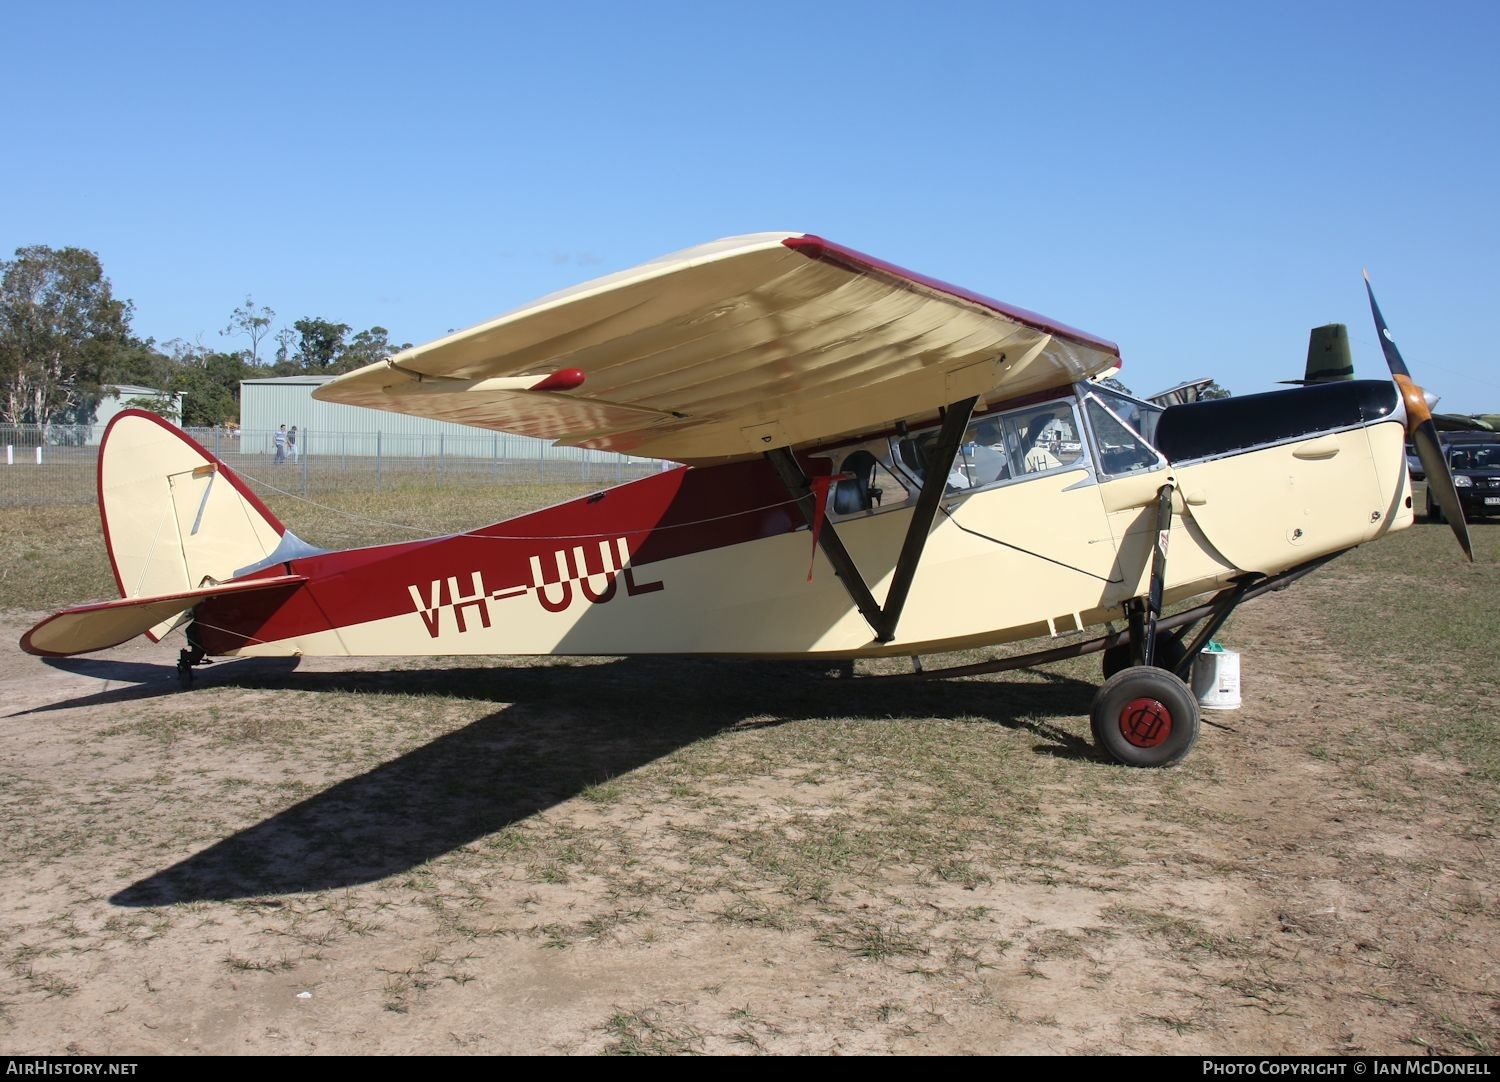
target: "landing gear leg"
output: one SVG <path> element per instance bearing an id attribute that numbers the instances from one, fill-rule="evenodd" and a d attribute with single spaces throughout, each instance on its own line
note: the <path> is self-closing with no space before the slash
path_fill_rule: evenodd
<path id="1" fill-rule="evenodd" d="M 195 620 L 188 624 L 185 635 L 189 647 L 180 650 L 176 670 L 180 689 L 187 690 L 192 687 L 194 678 L 192 669 L 199 664 L 212 664 L 211 660 L 206 659 L 206 653 L 201 638 L 201 633 Z"/>
<path id="2" fill-rule="evenodd" d="M 1175 487 L 1169 483 L 1159 489 L 1157 497 L 1157 524 L 1148 595 L 1133 599 L 1124 606 L 1130 629 L 1130 643 L 1105 650 L 1102 660 L 1104 675 L 1108 678 L 1123 670 L 1129 665 L 1177 670 L 1183 661 L 1185 652 L 1178 636 L 1167 633 L 1158 636 L 1156 628 L 1162 610 L 1168 543 L 1172 521 L 1172 497 Z"/>
<path id="3" fill-rule="evenodd" d="M 1179 631 L 1160 631 L 1152 639 L 1152 666 L 1180 674 L 1180 668 L 1187 654 Z M 1134 643 L 1123 643 L 1101 651 L 1101 665 L 1103 674 L 1106 679 L 1139 662 L 1134 655 Z"/>
<path id="4" fill-rule="evenodd" d="M 1157 493 L 1157 524 L 1148 595 L 1128 602 L 1126 611 L 1130 627 L 1129 668 L 1120 664 L 1126 660 L 1119 652 L 1105 651 L 1104 662 L 1108 678 L 1096 695 L 1091 710 L 1091 726 L 1097 745 L 1120 762 L 1133 766 L 1166 767 L 1185 757 L 1197 739 L 1201 718 L 1194 694 L 1175 671 L 1184 665 L 1187 652 L 1178 636 L 1166 632 L 1158 637 L 1157 626 L 1162 608 L 1174 486 L 1167 483 Z M 1110 674 L 1112 661 L 1120 670 Z"/>

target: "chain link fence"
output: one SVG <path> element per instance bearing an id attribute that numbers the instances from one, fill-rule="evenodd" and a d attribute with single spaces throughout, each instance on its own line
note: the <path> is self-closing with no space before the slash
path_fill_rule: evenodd
<path id="1" fill-rule="evenodd" d="M 275 433 L 212 428 L 186 430 L 190 436 L 257 488 L 309 496 L 346 491 L 378 491 L 393 487 L 576 482 L 604 487 L 647 475 L 662 468 L 660 461 L 563 446 L 504 433 L 437 435 L 297 432 L 297 447 L 277 453 Z M 93 503 L 97 494 L 97 437 L 89 426 L 0 425 L 4 456 L 0 461 L 0 506 L 31 506 Z"/>

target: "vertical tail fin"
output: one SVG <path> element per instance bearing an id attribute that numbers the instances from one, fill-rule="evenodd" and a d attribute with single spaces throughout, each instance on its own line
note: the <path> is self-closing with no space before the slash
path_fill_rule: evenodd
<path id="1" fill-rule="evenodd" d="M 1353 379 L 1353 368 L 1346 325 L 1340 324 L 1330 324 L 1314 328 L 1310 331 L 1304 383 L 1309 384 L 1347 380 Z"/>
<path id="2" fill-rule="evenodd" d="M 120 593 L 126 598 L 180 594 L 233 578 L 237 572 L 267 559 L 281 543 L 287 529 L 236 474 L 188 436 L 153 413 L 135 409 L 123 411 L 110 422 L 100 447 L 98 493 L 105 540 Z M 177 616 L 154 626 L 148 634 L 156 640 L 176 623 Z"/>

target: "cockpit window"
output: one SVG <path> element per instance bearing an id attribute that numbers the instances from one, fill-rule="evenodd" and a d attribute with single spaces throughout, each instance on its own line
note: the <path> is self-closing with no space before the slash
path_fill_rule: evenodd
<path id="1" fill-rule="evenodd" d="M 1141 436 L 1148 445 L 1155 446 L 1157 422 L 1164 411 L 1163 407 L 1133 397 L 1096 384 L 1089 384 L 1091 394 L 1101 400 L 1117 418 Z"/>
<path id="2" fill-rule="evenodd" d="M 1105 389 L 1095 388 L 1086 399 L 1086 408 L 1098 452 L 1100 468 L 1104 474 L 1117 475 L 1156 468 L 1164 463 L 1160 455 L 1151 445 L 1143 429 L 1154 432 L 1160 409 Z"/>
<path id="3" fill-rule="evenodd" d="M 950 495 L 1064 470 L 1088 468 L 1076 399 L 1070 397 L 973 418 L 966 430 L 961 447 L 945 479 L 945 493 Z M 827 512 L 836 517 L 892 510 L 917 499 L 940 431 L 934 427 L 886 438 L 869 440 L 821 453 L 831 460 L 832 473 L 849 475 L 830 484 Z"/>
<path id="4" fill-rule="evenodd" d="M 986 415 L 971 422 L 949 481 L 950 489 L 976 488 L 1076 466 L 1083 457 L 1075 404 L 1071 399 L 1061 399 L 1000 414 Z"/>
<path id="5" fill-rule="evenodd" d="M 832 483 L 829 488 L 827 511 L 832 515 L 843 516 L 899 507 L 916 495 L 915 489 L 908 489 L 908 484 L 899 471 L 892 468 L 892 440 L 878 439 L 842 448 L 829 454 L 834 474 L 850 475 Z"/>

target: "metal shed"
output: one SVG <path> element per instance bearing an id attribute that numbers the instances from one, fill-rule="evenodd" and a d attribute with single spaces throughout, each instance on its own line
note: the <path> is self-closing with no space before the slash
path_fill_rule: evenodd
<path id="1" fill-rule="evenodd" d="M 241 380 L 240 415 L 241 450 L 250 453 L 270 453 L 275 432 L 283 425 L 297 428 L 302 452 L 359 456 L 484 458 L 517 461 L 547 460 L 614 462 L 623 457 L 612 453 L 554 445 L 551 441 L 385 411 L 313 400 L 312 392 L 335 377 L 303 376 Z"/>

